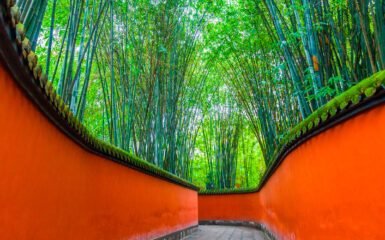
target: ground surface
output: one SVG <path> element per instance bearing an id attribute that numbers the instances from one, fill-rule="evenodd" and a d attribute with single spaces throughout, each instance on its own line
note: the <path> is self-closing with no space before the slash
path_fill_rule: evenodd
<path id="1" fill-rule="evenodd" d="M 234 226 L 229 226 L 207 225 L 200 225 L 198 230 L 185 238 L 183 239 L 190 240 L 263 240 L 267 239 L 264 234 L 264 233 L 255 229 L 250 227 Z"/>

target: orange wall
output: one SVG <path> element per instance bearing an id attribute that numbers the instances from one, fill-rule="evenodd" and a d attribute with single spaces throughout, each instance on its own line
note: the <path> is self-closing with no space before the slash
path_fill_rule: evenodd
<path id="1" fill-rule="evenodd" d="M 148 239 L 171 233 L 197 224 L 197 195 L 196 191 L 153 177 L 105 159 L 84 150 L 67 137 L 45 118 L 39 111 L 23 94 L 4 69 L 0 65 L 0 207 L 0 240 L 17 239 L 51 239 Z"/>
<path id="2" fill-rule="evenodd" d="M 385 105 L 381 105 L 340 124 L 312 138 L 301 145 L 288 155 L 260 192 L 248 194 L 198 196 L 199 220 L 249 220 L 261 222 L 268 226 L 280 239 L 350 239 L 385 239 Z"/>

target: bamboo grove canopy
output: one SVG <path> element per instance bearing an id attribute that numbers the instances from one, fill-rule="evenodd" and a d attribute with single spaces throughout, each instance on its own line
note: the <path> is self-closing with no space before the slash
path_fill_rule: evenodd
<path id="1" fill-rule="evenodd" d="M 256 186 L 265 169 L 271 164 L 275 150 L 286 134 L 296 125 L 332 99 L 365 78 L 385 68 L 385 0 L 241 0 L 163 0 L 17 0 L 12 12 L 21 22 L 17 27 L 24 29 L 29 40 L 22 47 L 32 49 L 43 65 L 41 70 L 48 78 L 75 116 L 99 138 L 136 155 L 157 166 L 208 189 L 247 187 Z"/>

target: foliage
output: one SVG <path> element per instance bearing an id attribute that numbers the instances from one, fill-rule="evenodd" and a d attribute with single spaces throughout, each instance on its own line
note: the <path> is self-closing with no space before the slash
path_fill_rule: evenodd
<path id="1" fill-rule="evenodd" d="M 32 48 L 45 63 L 44 72 L 75 116 L 100 138 L 161 168 L 206 188 L 249 188 L 257 185 L 265 169 L 269 167 L 286 134 L 300 122 L 315 113 L 329 101 L 363 79 L 385 68 L 385 0 L 247 0 L 243 1 L 195 0 L 17 0 L 27 37 L 32 40 Z"/>
<path id="2" fill-rule="evenodd" d="M 384 1 L 349 0 L 345 2 L 330 0 L 293 0 L 289 1 L 273 0 L 249 0 L 236 2 L 222 2 L 220 18 L 226 20 L 221 22 L 218 32 L 220 37 L 215 45 L 219 46 L 212 56 L 223 56 L 221 66 L 227 76 L 227 80 L 253 126 L 253 130 L 261 147 L 266 164 L 269 165 L 276 149 L 282 138 L 297 124 L 333 98 L 361 80 L 384 68 L 383 54 L 385 49 L 383 31 L 385 24 L 384 12 L 385 8 Z"/>

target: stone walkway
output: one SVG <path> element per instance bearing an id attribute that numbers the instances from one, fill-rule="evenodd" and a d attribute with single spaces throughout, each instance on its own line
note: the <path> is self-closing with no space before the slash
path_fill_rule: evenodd
<path id="1" fill-rule="evenodd" d="M 185 238 L 183 240 L 267 240 L 263 232 L 257 230 L 249 227 L 235 226 L 231 226 L 209 225 L 200 225 L 198 230 Z"/>

